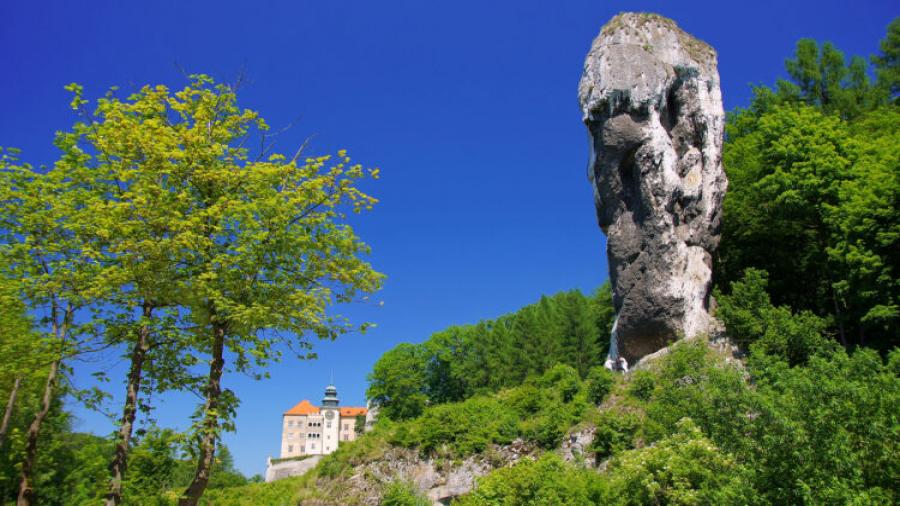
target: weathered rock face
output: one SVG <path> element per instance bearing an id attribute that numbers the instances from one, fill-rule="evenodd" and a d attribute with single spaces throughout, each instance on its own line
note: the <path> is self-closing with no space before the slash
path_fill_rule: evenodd
<path id="1" fill-rule="evenodd" d="M 593 182 L 599 225 L 608 237 L 608 259 L 617 316 L 612 338 L 611 358 L 620 355 L 632 363 L 646 354 L 655 352 L 673 340 L 706 332 L 709 321 L 712 256 L 719 242 L 722 201 L 727 184 L 722 164 L 724 118 L 715 50 L 681 30 L 673 21 L 651 14 L 625 13 L 617 16 L 604 26 L 589 52 L 579 86 L 579 99 L 590 136 L 589 179 Z"/>

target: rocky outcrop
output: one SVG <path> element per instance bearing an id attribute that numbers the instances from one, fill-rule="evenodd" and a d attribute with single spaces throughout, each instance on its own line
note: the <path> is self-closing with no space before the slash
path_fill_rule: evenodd
<path id="1" fill-rule="evenodd" d="M 497 468 L 513 465 L 524 458 L 534 458 L 539 452 L 535 447 L 519 439 L 508 445 L 491 445 L 485 452 L 457 460 L 428 457 L 422 457 L 417 450 L 393 447 L 378 459 L 357 465 L 349 477 L 321 478 L 317 481 L 317 487 L 327 499 L 306 500 L 301 503 L 305 506 L 331 506 L 349 504 L 372 506 L 380 504 L 384 486 L 395 481 L 409 483 L 437 506 L 451 503 L 453 499 L 469 492 L 474 488 L 476 479 Z"/>
<path id="2" fill-rule="evenodd" d="M 653 14 L 624 13 L 617 16 L 604 26 L 587 56 L 579 88 L 579 98 L 590 139 L 589 179 L 593 182 L 599 226 L 608 235 L 607 250 L 616 316 L 610 357 L 622 356 L 631 363 L 660 349 L 673 340 L 708 332 L 712 256 L 719 242 L 722 201 L 727 184 L 722 162 L 724 117 L 715 50 L 680 29 L 673 21 Z"/>

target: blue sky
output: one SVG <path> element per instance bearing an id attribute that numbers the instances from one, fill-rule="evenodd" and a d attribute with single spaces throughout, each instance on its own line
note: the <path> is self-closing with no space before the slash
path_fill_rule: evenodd
<path id="1" fill-rule="evenodd" d="M 258 110 L 276 130 L 299 119 L 276 147 L 290 153 L 308 136 L 313 135 L 312 152 L 327 153 L 345 147 L 358 162 L 382 168 L 382 179 L 370 189 L 381 201 L 374 212 L 353 222 L 374 250 L 370 261 L 389 278 L 373 303 L 340 309 L 343 314 L 379 325 L 364 336 L 352 335 L 317 346 L 318 361 L 287 360 L 271 368 L 271 380 L 259 382 L 232 373 L 223 382 L 241 397 L 236 433 L 224 436 L 242 472 L 262 473 L 267 455 L 278 456 L 281 413 L 303 398 L 319 401 L 332 372 L 344 405 L 363 405 L 367 371 L 382 353 L 401 341 L 418 342 L 446 326 L 496 317 L 536 300 L 541 295 L 574 288 L 591 291 L 606 279 L 605 243 L 594 217 L 592 194 L 586 175 L 587 142 L 575 93 L 585 54 L 601 26 L 617 12 L 628 10 L 660 12 L 717 49 L 726 110 L 748 104 L 751 83 L 769 83 L 784 75 L 783 62 L 801 36 L 831 41 L 848 54 L 872 55 L 890 20 L 900 13 L 896 2 L 856 1 L 733 2 L 487 1 L 422 2 L 323 1 L 247 2 L 148 1 L 34 2 L 10 0 L 0 3 L 0 97 L 5 108 L 0 116 L 0 145 L 20 147 L 31 164 L 50 164 L 55 158 L 52 135 L 74 122 L 64 84 L 81 82 L 92 99 L 114 84 L 128 92 L 143 84 L 184 85 L 180 70 L 208 73 L 221 80 L 232 80 L 242 71 L 248 80 L 241 94 L 241 106 Z M 184 428 L 197 399 L 188 395 L 168 395 L 155 399 L 159 424 Z M 76 381 L 85 385 L 88 372 L 99 369 L 124 376 L 124 363 L 113 354 L 76 363 Z M 79 430 L 108 434 L 113 424 L 104 416 L 77 408 Z M 114 382 L 113 393 L 120 397 L 122 387 Z"/>

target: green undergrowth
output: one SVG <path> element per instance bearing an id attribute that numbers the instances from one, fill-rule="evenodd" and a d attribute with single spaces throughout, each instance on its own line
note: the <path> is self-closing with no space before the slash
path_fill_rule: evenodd
<path id="1" fill-rule="evenodd" d="M 812 355 L 804 365 L 792 367 L 786 357 L 769 355 L 758 349 L 746 365 L 726 360 L 700 340 L 675 345 L 668 355 L 652 363 L 649 369 L 632 372 L 619 381 L 599 408 L 586 410 L 582 423 L 597 426 L 589 451 L 595 454 L 599 472 L 563 462 L 553 454 L 495 471 L 478 480 L 476 490 L 453 504 L 470 505 L 508 504 L 894 504 L 900 471 L 900 432 L 896 416 L 900 411 L 900 352 L 894 351 L 885 360 L 869 349 L 849 354 L 841 350 Z"/>
<path id="2" fill-rule="evenodd" d="M 350 472 L 356 465 L 380 459 L 391 447 L 411 449 L 422 455 L 455 461 L 489 450 L 492 445 L 507 445 L 518 439 L 536 448 L 551 449 L 559 445 L 567 431 L 575 424 L 583 420 L 593 404 L 591 399 L 602 398 L 612 387 L 614 378 L 606 371 L 591 371 L 583 381 L 573 367 L 559 364 L 538 377 L 530 378 L 520 386 L 503 390 L 495 394 L 475 396 L 461 402 L 442 404 L 428 407 L 421 416 L 396 423 L 386 418 L 379 421 L 374 430 L 355 441 L 341 445 L 337 451 L 323 458 L 317 469 L 324 476 L 333 477 Z"/>
<path id="3" fill-rule="evenodd" d="M 296 506 L 304 499 L 315 497 L 316 493 L 315 483 L 316 473 L 312 472 L 302 476 L 285 478 L 271 483 L 253 483 L 241 486 L 210 490 L 205 493 L 200 501 L 202 506 Z"/>

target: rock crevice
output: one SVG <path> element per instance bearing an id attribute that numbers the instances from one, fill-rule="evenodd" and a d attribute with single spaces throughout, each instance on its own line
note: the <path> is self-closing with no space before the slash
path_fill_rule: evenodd
<path id="1" fill-rule="evenodd" d="M 718 245 L 721 220 L 721 205 L 727 183 L 722 164 L 724 118 L 715 50 L 680 29 L 673 21 L 653 14 L 623 13 L 610 20 L 595 40 L 588 55 L 579 87 L 579 98 L 590 141 L 588 176 L 594 186 L 598 223 L 607 236 L 607 252 L 616 316 L 611 355 L 620 355 L 630 362 L 661 349 L 675 339 L 706 333 L 708 327 L 712 256 Z"/>

